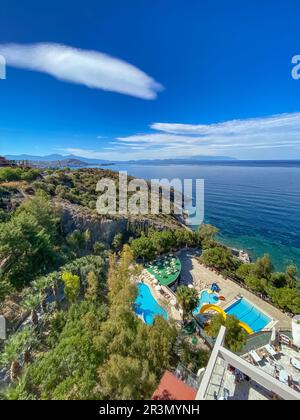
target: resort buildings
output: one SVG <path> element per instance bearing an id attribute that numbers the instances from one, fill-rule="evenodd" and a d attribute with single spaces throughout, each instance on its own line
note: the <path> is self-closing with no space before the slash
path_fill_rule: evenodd
<path id="1" fill-rule="evenodd" d="M 7 167 L 9 167 L 14 166 L 11 161 L 9 161 L 5 158 L 1 156 L 0 157 L 0 168 Z"/>
<path id="2" fill-rule="evenodd" d="M 199 304 L 194 314 L 194 319 L 197 323 L 196 330 L 201 339 L 212 351 L 209 362 L 205 369 L 194 372 L 190 372 L 184 367 L 177 368 L 175 372 L 165 372 L 157 389 L 152 396 L 153 400 L 300 400 L 300 316 L 292 319 L 250 292 L 199 265 L 196 260 L 181 255 L 179 269 L 184 278 L 188 278 L 187 271 L 192 272 L 192 284 L 199 292 Z M 233 315 L 239 319 L 241 326 L 247 326 L 251 328 L 246 344 L 240 353 L 234 353 L 225 346 L 226 329 L 222 327 L 216 341 L 207 335 L 204 326 L 202 328 L 203 317 L 202 312 L 207 306 L 208 312 L 217 311 L 224 316 Z M 169 306 L 170 315 L 174 319 L 174 311 L 176 307 L 176 295 L 164 282 L 169 280 L 169 271 L 165 274 L 158 263 L 158 267 L 154 266 L 149 267 L 144 278 L 155 296 L 159 299 L 161 291 L 170 295 Z M 222 300 L 217 298 L 221 295 L 212 291 L 215 282 L 220 286 L 221 292 L 226 298 Z M 206 278 L 206 283 L 196 283 L 199 278 Z"/>
<path id="3" fill-rule="evenodd" d="M 202 401 L 211 400 L 300 400 L 300 391 L 299 384 L 300 378 L 299 361 L 298 357 L 299 351 L 293 347 L 293 343 L 289 339 L 289 345 L 284 344 L 282 339 L 280 351 L 276 352 L 271 344 L 266 344 L 260 349 L 254 349 L 242 357 L 228 350 L 225 345 L 226 328 L 222 326 L 211 354 L 207 367 L 198 371 L 198 380 L 191 387 L 191 382 L 179 376 L 166 372 L 152 398 L 156 400 L 162 399 L 169 400 L 198 400 Z M 265 349 L 265 357 L 261 356 L 261 349 Z"/>

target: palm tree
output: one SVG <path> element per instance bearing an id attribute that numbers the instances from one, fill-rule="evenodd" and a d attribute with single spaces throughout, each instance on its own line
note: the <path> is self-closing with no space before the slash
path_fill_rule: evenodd
<path id="1" fill-rule="evenodd" d="M 183 317 L 183 323 L 185 324 L 188 318 L 197 307 L 198 305 L 199 299 L 197 291 L 195 289 L 191 289 L 186 286 L 180 286 L 177 290 L 177 298 L 179 303 L 182 308 L 183 314 L 182 319 Z"/>

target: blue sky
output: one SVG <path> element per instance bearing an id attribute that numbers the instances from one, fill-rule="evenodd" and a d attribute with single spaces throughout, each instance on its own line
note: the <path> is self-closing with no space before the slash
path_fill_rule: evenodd
<path id="1" fill-rule="evenodd" d="M 119 160 L 146 158 L 165 158 L 201 155 L 222 155 L 245 159 L 300 159 L 300 81 L 292 78 L 292 57 L 300 53 L 299 33 L 300 3 L 296 0 L 252 0 L 248 2 L 214 0 L 86 0 L 81 3 L 66 0 L 34 1 L 1 0 L 0 19 L 0 54 L 4 55 L 8 64 L 6 80 L 0 80 L 0 154 L 17 154 L 24 153 L 40 155 L 55 153 Z"/>

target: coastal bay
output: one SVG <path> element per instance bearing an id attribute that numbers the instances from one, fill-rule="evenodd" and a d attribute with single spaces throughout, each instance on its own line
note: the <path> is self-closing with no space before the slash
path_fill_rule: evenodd
<path id="1" fill-rule="evenodd" d="M 131 175 L 147 179 L 158 178 L 166 178 L 170 180 L 176 177 L 183 179 L 205 179 L 205 222 L 215 225 L 221 229 L 220 241 L 227 245 L 241 249 L 245 249 L 255 259 L 266 252 L 270 254 L 276 269 L 283 270 L 287 264 L 294 263 L 300 270 L 300 193 L 299 189 L 300 179 L 300 163 L 291 161 L 274 162 L 256 161 L 238 161 L 234 162 L 207 162 L 194 165 L 157 165 L 120 164 L 114 165 L 114 170 L 125 170 Z"/>

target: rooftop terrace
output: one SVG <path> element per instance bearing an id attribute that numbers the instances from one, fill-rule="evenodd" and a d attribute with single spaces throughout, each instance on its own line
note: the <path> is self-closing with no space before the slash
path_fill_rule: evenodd
<path id="1" fill-rule="evenodd" d="M 280 361 L 275 362 L 276 357 L 269 354 L 267 359 L 271 362 L 260 363 L 260 356 L 255 357 L 256 361 L 245 358 L 241 358 L 224 347 L 226 329 L 222 327 L 216 342 L 210 359 L 201 381 L 196 399 L 201 400 L 267 400 L 271 399 L 294 400 L 300 400 L 300 393 L 294 385 L 289 383 L 289 378 L 285 379 L 293 368 L 293 380 L 296 384 L 298 377 L 295 370 L 290 363 L 290 359 L 294 350 L 285 346 L 281 347 Z M 274 368 L 274 372 L 270 370 L 271 366 Z M 287 374 L 281 374 L 287 370 Z M 278 376 L 275 372 L 279 372 Z"/>

